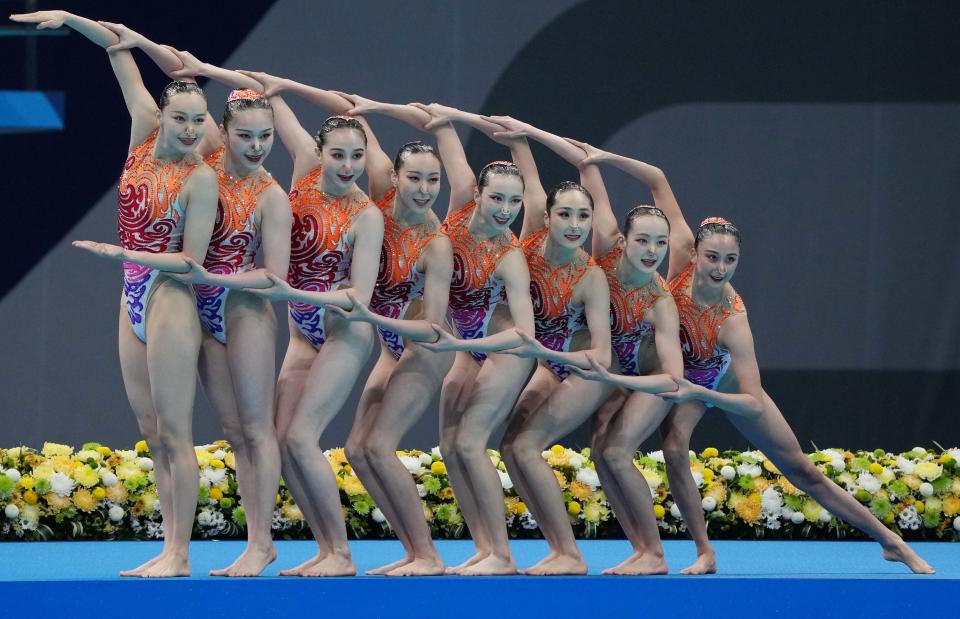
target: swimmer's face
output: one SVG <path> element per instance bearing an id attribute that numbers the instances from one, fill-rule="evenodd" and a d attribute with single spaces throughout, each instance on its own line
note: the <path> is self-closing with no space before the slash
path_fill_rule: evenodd
<path id="1" fill-rule="evenodd" d="M 591 229 L 593 214 L 593 210 L 589 197 L 579 190 L 569 189 L 557 194 L 555 201 L 549 212 L 545 214 L 545 222 L 548 227 L 551 241 L 565 248 L 577 248 L 583 245 Z"/>
<path id="2" fill-rule="evenodd" d="M 739 263 L 740 255 L 740 247 L 735 235 L 724 233 L 714 233 L 702 239 L 695 251 L 695 280 L 698 285 L 704 285 L 710 287 L 721 287 L 731 280 Z"/>
<path id="3" fill-rule="evenodd" d="M 261 166 L 271 150 L 274 142 L 274 124 L 272 111 L 264 109 L 247 109 L 235 113 L 227 126 L 221 128 L 221 136 L 233 163 L 244 174 L 252 172 Z"/>
<path id="4" fill-rule="evenodd" d="M 523 182 L 520 177 L 510 174 L 490 174 L 487 183 L 476 197 L 478 204 L 478 214 L 485 224 L 500 231 L 506 231 L 520 212 L 523 202 Z"/>
<path id="5" fill-rule="evenodd" d="M 206 100 L 199 93 L 189 92 L 174 94 L 169 100 L 168 104 L 159 112 L 160 136 L 165 147 L 171 151 L 184 155 L 194 152 L 204 136 L 204 123 L 207 112 Z"/>
<path id="6" fill-rule="evenodd" d="M 363 133 L 357 129 L 346 127 L 333 130 L 326 135 L 323 146 L 318 151 L 322 164 L 323 186 L 337 193 L 344 193 L 356 182 L 363 173 L 365 168 L 365 162 L 366 146 Z"/>
<path id="7" fill-rule="evenodd" d="M 661 217 L 650 215 L 643 215 L 631 219 L 628 231 L 625 236 L 624 255 L 633 267 L 639 271 L 646 273 L 652 273 L 656 271 L 666 256 L 669 244 L 669 227 L 667 221 Z"/>
<path id="8" fill-rule="evenodd" d="M 431 153 L 411 153 L 403 160 L 399 172 L 394 172 L 394 182 L 397 189 L 397 197 L 404 207 L 418 214 L 422 214 L 431 208 L 436 200 L 440 190 L 441 182 L 441 165 L 439 159 Z"/>

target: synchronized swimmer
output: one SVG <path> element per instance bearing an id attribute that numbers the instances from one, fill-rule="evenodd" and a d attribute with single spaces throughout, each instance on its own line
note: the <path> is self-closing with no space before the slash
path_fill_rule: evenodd
<path id="1" fill-rule="evenodd" d="M 501 450 L 511 478 L 549 544 L 549 555 L 520 574 L 586 574 L 587 568 L 578 548 L 555 477 L 540 454 L 544 448 L 593 416 L 592 448 L 603 487 L 634 552 L 605 573 L 639 575 L 667 573 L 648 484 L 632 462 L 637 446 L 659 428 L 673 495 L 697 548 L 698 559 L 681 573 L 714 573 L 718 566 L 687 457 L 692 432 L 709 407 L 719 409 L 798 488 L 881 544 L 883 557 L 922 574 L 934 570 L 857 500 L 823 475 L 804 454 L 780 410 L 762 387 L 745 305 L 730 283 L 741 259 L 741 231 L 722 217 L 707 218 L 694 230 L 687 224 L 663 170 L 556 135 L 506 116 L 487 117 L 441 105 L 384 103 L 257 72 L 224 70 L 116 24 L 94 21 L 62 11 L 43 11 L 10 17 L 42 29 L 68 26 L 106 50 L 131 117 L 130 144 L 118 186 L 119 245 L 77 240 L 73 245 L 124 265 L 119 320 L 120 362 L 128 399 L 152 451 L 165 535 L 161 554 L 122 575 L 148 577 L 189 576 L 188 548 L 197 501 L 198 473 L 191 430 L 196 374 L 236 452 L 238 483 L 248 521 L 248 546 L 235 562 L 212 575 L 255 576 L 277 558 L 269 527 L 281 473 L 317 540 L 317 555 L 280 575 L 339 576 L 356 574 L 334 477 L 319 445 L 324 428 L 342 408 L 370 355 L 378 351 L 377 364 L 366 379 L 345 453 L 403 545 L 404 557 L 367 573 L 392 576 L 518 574 L 508 541 L 500 480 L 485 451 L 493 431 L 507 423 Z M 462 565 L 447 568 L 431 539 L 415 484 L 394 452 L 404 434 L 422 417 L 439 397 L 440 447 L 455 495 L 477 551 Z M 620 168 L 649 188 L 655 204 L 634 206 L 620 227 L 604 186 L 600 164 Z M 469 125 L 508 149 L 512 160 L 491 162 L 474 174 L 453 123 Z M 368 120 L 373 115 L 389 116 L 436 138 L 436 148 L 417 139 L 387 156 Z M 544 190 L 530 146 L 532 138 L 578 169 L 578 178 Z M 131 52 L 138 47 L 172 79 L 156 103 L 146 91 Z M 312 137 L 301 125 L 281 95 L 294 94 L 333 113 Z M 277 134 L 294 163 L 289 196 L 263 167 Z M 199 75 L 232 86 L 220 125 L 210 116 Z M 287 301 L 290 338 L 276 379 L 276 318 L 269 301 Z M 445 172 L 451 199 L 442 220 L 433 210 Z M 523 212 L 519 238 L 510 228 Z M 366 173 L 367 193 L 356 183 Z M 666 279 L 657 271 L 666 258 Z"/>

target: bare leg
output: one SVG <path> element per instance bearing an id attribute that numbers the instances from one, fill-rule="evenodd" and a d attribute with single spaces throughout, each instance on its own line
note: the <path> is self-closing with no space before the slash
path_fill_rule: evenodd
<path id="1" fill-rule="evenodd" d="M 611 420 L 608 430 L 603 437 L 601 449 L 597 456 L 597 461 L 603 461 L 603 467 L 598 467 L 605 490 L 635 550 L 634 554 L 619 565 L 603 572 L 611 574 L 636 575 L 665 574 L 668 570 L 658 532 L 649 485 L 642 474 L 636 467 L 633 459 L 638 445 L 654 432 L 669 410 L 671 405 L 653 395 L 634 391 L 628 398 L 622 410 Z"/>
<path id="2" fill-rule="evenodd" d="M 544 404 L 534 413 L 513 442 L 513 459 L 525 478 L 531 494 L 537 497 L 531 502 L 540 513 L 533 513 L 542 531 L 550 531 L 548 538 L 557 540 L 550 556 L 521 573 L 532 575 L 586 574 L 587 569 L 575 541 L 564 501 L 553 470 L 541 455 L 542 450 L 551 443 L 573 430 L 595 411 L 609 396 L 610 388 L 602 383 L 584 380 L 576 376 L 570 376 L 559 384 Z"/>
<path id="3" fill-rule="evenodd" d="M 794 485 L 808 494 L 832 513 L 855 526 L 881 544 L 884 558 L 890 561 L 902 562 L 915 573 L 933 573 L 934 569 L 920 557 L 898 536 L 887 528 L 855 498 L 825 476 L 816 467 L 803 453 L 795 436 L 782 414 L 765 391 L 763 395 L 764 410 L 759 416 L 741 416 L 728 414 L 728 418 L 749 441 L 760 449 Z"/>
<path id="4" fill-rule="evenodd" d="M 701 495 L 690 473 L 689 448 L 691 434 L 706 410 L 702 402 L 688 401 L 676 405 L 671 411 L 660 429 L 663 434 L 663 449 L 672 496 L 680 511 L 688 530 L 696 545 L 698 558 L 693 564 L 681 570 L 680 574 L 698 574 L 715 573 L 717 569 L 716 554 L 708 538 L 701 500 Z"/>
<path id="5" fill-rule="evenodd" d="M 465 474 L 463 491 L 455 488 L 458 496 L 469 492 L 479 511 L 470 515 L 476 522 L 467 521 L 472 531 L 482 528 L 492 545 L 490 554 L 474 564 L 460 571 L 460 575 L 488 575 L 517 573 L 509 545 L 506 528 L 502 486 L 499 477 L 486 452 L 486 446 L 492 432 L 510 413 L 522 388 L 533 369 L 533 361 L 508 355 L 490 354 L 478 374 L 468 404 L 460 422 L 454 442 L 454 450 Z"/>
<path id="6" fill-rule="evenodd" d="M 163 446 L 169 465 L 175 528 L 171 536 L 171 547 L 166 557 L 141 573 L 143 577 L 188 576 L 190 572 L 188 549 L 197 502 L 198 470 L 192 435 L 192 418 L 196 381 L 195 371 L 201 338 L 199 321 L 197 317 L 192 292 L 186 287 L 169 279 L 158 284 L 150 300 L 147 324 L 147 364 L 150 377 L 151 393 L 158 419 L 159 441 Z"/>

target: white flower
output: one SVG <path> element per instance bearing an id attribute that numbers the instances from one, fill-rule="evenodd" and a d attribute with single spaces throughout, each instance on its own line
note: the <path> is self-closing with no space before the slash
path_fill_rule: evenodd
<path id="1" fill-rule="evenodd" d="M 137 464 L 141 470 L 148 471 L 153 470 L 154 465 L 152 459 L 145 457 L 141 457 L 137 459 Z"/>
<path id="2" fill-rule="evenodd" d="M 5 475 L 9 478 L 16 484 L 21 478 L 21 474 L 16 468 L 11 468 L 5 471 Z"/>
<path id="3" fill-rule="evenodd" d="M 374 508 L 371 512 L 371 516 L 373 520 L 377 523 L 382 523 L 386 521 L 386 519 L 382 511 L 378 508 Z"/>
<path id="4" fill-rule="evenodd" d="M 20 521 L 25 529 L 35 530 L 40 517 L 40 510 L 38 506 L 26 504 L 21 508 Z"/>
<path id="5" fill-rule="evenodd" d="M 226 455 L 226 451 L 222 449 L 218 449 L 210 454 L 213 459 L 222 460 L 224 459 Z"/>
<path id="6" fill-rule="evenodd" d="M 924 497 L 931 497 L 934 493 L 934 489 L 932 485 L 928 482 L 923 482 L 919 487 L 920 494 Z"/>
<path id="7" fill-rule="evenodd" d="M 497 472 L 500 478 L 501 485 L 504 491 L 508 491 L 512 489 L 514 485 L 508 473 L 504 471 L 497 469 Z"/>
<path id="8" fill-rule="evenodd" d="M 4 511 L 6 517 L 11 520 L 16 518 L 20 515 L 20 511 L 16 504 L 8 503 L 5 508 Z"/>
<path id="9" fill-rule="evenodd" d="M 743 476 L 748 476 L 752 478 L 758 477 L 762 475 L 762 469 L 759 465 L 745 462 L 737 465 L 736 469 L 737 473 Z"/>
<path id="10" fill-rule="evenodd" d="M 124 510 L 118 505 L 114 505 L 109 508 L 108 515 L 111 521 L 116 522 L 120 522 L 123 518 L 125 514 Z"/>
<path id="11" fill-rule="evenodd" d="M 795 512 L 791 508 L 784 506 L 781 510 L 781 514 L 784 519 L 792 521 L 792 517 Z"/>
<path id="12" fill-rule="evenodd" d="M 956 461 L 960 464 L 960 448 L 951 448 L 945 452 L 952 457 Z"/>
<path id="13" fill-rule="evenodd" d="M 772 517 L 765 520 L 765 527 L 772 530 L 776 530 L 782 527 L 778 518 Z"/>
<path id="14" fill-rule="evenodd" d="M 114 453 L 120 456 L 122 460 L 129 461 L 136 459 L 138 453 L 134 450 L 116 450 Z"/>
<path id="15" fill-rule="evenodd" d="M 208 491 L 211 486 L 211 481 L 207 478 L 202 474 L 201 473 L 199 480 L 199 486 L 208 489 Z"/>
<path id="16" fill-rule="evenodd" d="M 102 484 L 106 487 L 112 487 L 118 483 L 118 478 L 113 472 L 104 470 L 101 475 Z"/>
<path id="17" fill-rule="evenodd" d="M 678 520 L 683 520 L 682 515 L 678 506 L 675 502 L 670 508 L 670 513 L 674 518 Z"/>
<path id="18" fill-rule="evenodd" d="M 216 485 L 222 482 L 226 477 L 226 469 L 219 469 L 211 467 L 205 467 L 201 474 L 201 479 L 204 479 L 208 481 L 210 485 Z"/>
<path id="19" fill-rule="evenodd" d="M 661 463 L 665 463 L 665 460 L 662 449 L 657 451 L 652 451 L 646 455 L 656 462 Z"/>
<path id="20" fill-rule="evenodd" d="M 73 479 L 64 473 L 56 472 L 50 477 L 51 490 L 62 497 L 67 497 L 72 493 L 75 484 Z"/>
<path id="21" fill-rule="evenodd" d="M 884 467 L 880 474 L 880 479 L 883 483 L 888 484 L 896 479 L 895 473 L 888 467 Z"/>
<path id="22" fill-rule="evenodd" d="M 691 475 L 697 487 L 699 487 L 703 484 L 704 478 L 702 473 L 695 471 L 691 470 Z"/>
<path id="23" fill-rule="evenodd" d="M 897 456 L 897 465 L 900 471 L 901 471 L 905 474 L 912 474 L 915 467 L 915 463 L 901 456 Z"/>
<path id="24" fill-rule="evenodd" d="M 960 516 L 957 516 L 953 521 L 953 526 L 955 530 L 960 531 Z"/>
<path id="25" fill-rule="evenodd" d="M 420 498 L 423 498 L 427 496 L 427 490 L 426 490 L 424 485 L 422 484 L 416 484 L 417 493 Z"/>
<path id="26" fill-rule="evenodd" d="M 205 527 L 209 527 L 213 523 L 214 519 L 212 512 L 206 509 L 200 511 L 197 515 L 197 523 L 201 526 Z"/>
<path id="27" fill-rule="evenodd" d="M 805 520 L 805 516 L 800 512 L 793 512 L 791 515 L 791 522 L 796 525 L 802 524 Z"/>
<path id="28" fill-rule="evenodd" d="M 711 496 L 702 498 L 702 509 L 707 512 L 711 512 L 715 510 L 717 505 L 716 499 Z"/>
<path id="29" fill-rule="evenodd" d="M 569 457 L 569 463 L 572 468 L 577 469 L 582 468 L 584 461 L 583 457 L 578 454 L 574 454 Z"/>
<path id="30" fill-rule="evenodd" d="M 421 463 L 419 458 L 411 456 L 406 456 L 402 455 L 397 457 L 408 471 L 408 472 L 412 474 L 416 474 L 422 468 Z"/>
<path id="31" fill-rule="evenodd" d="M 600 480 L 595 470 L 591 468 L 586 467 L 578 470 L 576 476 L 576 480 L 590 487 L 591 490 L 596 490 L 600 485 Z"/>
<path id="32" fill-rule="evenodd" d="M 825 509 L 821 509 L 819 516 L 819 521 L 825 524 L 829 523 L 833 517 L 831 513 Z"/>
<path id="33" fill-rule="evenodd" d="M 768 487 L 761 495 L 761 506 L 763 515 L 768 518 L 776 518 L 780 516 L 782 512 L 783 502 L 783 496 L 773 487 Z"/>
<path id="34" fill-rule="evenodd" d="M 732 466 L 728 465 L 724 465 L 721 469 L 720 473 L 723 478 L 728 481 L 732 481 L 736 476 L 736 470 Z"/>
<path id="35" fill-rule="evenodd" d="M 752 458 L 759 462 L 762 462 L 766 460 L 765 456 L 761 452 L 757 451 L 747 451 L 745 452 L 741 452 L 740 456 L 744 456 Z"/>
<path id="36" fill-rule="evenodd" d="M 918 529 L 921 523 L 921 519 L 915 507 L 912 505 L 902 510 L 898 516 L 898 522 L 902 530 L 903 529 L 909 529 L 914 530 Z"/>
<path id="37" fill-rule="evenodd" d="M 422 453 L 419 456 L 419 461 L 423 467 L 428 467 L 432 465 L 433 459 L 430 454 Z"/>
<path id="38" fill-rule="evenodd" d="M 857 481 L 857 485 L 864 490 L 872 494 L 874 494 L 881 489 L 881 482 L 873 475 L 864 471 L 859 474 Z"/>
<path id="39" fill-rule="evenodd" d="M 430 452 L 432 456 L 441 457 L 441 454 L 439 446 L 436 446 L 431 449 L 431 452 Z"/>

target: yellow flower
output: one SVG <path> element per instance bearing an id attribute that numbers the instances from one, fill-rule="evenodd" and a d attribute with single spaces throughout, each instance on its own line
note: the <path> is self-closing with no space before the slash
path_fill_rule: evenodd
<path id="1" fill-rule="evenodd" d="M 110 448 L 105 446 L 101 446 L 96 449 L 103 457 L 108 457 L 112 455 L 112 452 Z"/>
<path id="2" fill-rule="evenodd" d="M 219 500 L 223 498 L 223 493 L 220 488 L 215 487 L 211 487 L 209 491 L 209 497 L 215 500 Z"/>
<path id="3" fill-rule="evenodd" d="M 739 502 L 735 507 L 735 511 L 741 519 L 750 524 L 754 524 L 759 520 L 761 513 L 761 497 L 759 492 L 752 492 L 746 499 Z"/>
<path id="4" fill-rule="evenodd" d="M 912 490 L 917 490 L 923 482 L 917 475 L 909 474 L 901 476 L 901 480 Z"/>
<path id="5" fill-rule="evenodd" d="M 565 448 L 558 444 L 554 444 L 550 449 L 551 453 L 555 455 L 561 455 L 565 454 Z"/>
<path id="6" fill-rule="evenodd" d="M 919 513 L 923 513 L 925 510 L 925 505 L 923 501 L 922 501 L 917 500 L 914 504 L 915 509 Z"/>
<path id="7" fill-rule="evenodd" d="M 804 492 L 795 487 L 786 477 L 780 476 L 777 481 L 778 484 L 782 489 L 784 493 L 789 495 L 798 496 L 804 495 Z"/>
<path id="8" fill-rule="evenodd" d="M 197 450 L 196 453 L 199 468 L 203 468 L 209 466 L 211 459 L 209 453 L 205 450 Z"/>
<path id="9" fill-rule="evenodd" d="M 563 473 L 559 471 L 554 470 L 554 473 L 559 485 L 564 490 L 567 486 L 567 480 Z"/>
<path id="10" fill-rule="evenodd" d="M 294 504 L 288 504 L 281 507 L 281 512 L 288 520 L 293 521 L 300 521 L 304 519 L 303 514 L 299 507 Z"/>
<path id="11" fill-rule="evenodd" d="M 39 498 L 36 492 L 32 490 L 27 490 L 29 491 L 24 492 L 22 496 L 24 502 L 30 505 L 34 505 L 38 502 Z"/>
<path id="12" fill-rule="evenodd" d="M 235 455 L 233 452 L 229 452 L 225 455 L 224 460 L 225 464 L 232 470 L 236 470 L 236 466 Z"/>
<path id="13" fill-rule="evenodd" d="M 942 465 L 932 462 L 919 462 L 914 469 L 914 474 L 927 481 L 932 481 L 940 477 L 943 471 Z"/>
<path id="14" fill-rule="evenodd" d="M 666 511 L 662 505 L 657 504 L 653 506 L 653 508 L 655 517 L 659 520 L 661 520 L 665 517 Z"/>
<path id="15" fill-rule="evenodd" d="M 944 498 L 942 507 L 943 513 L 947 516 L 954 516 L 960 513 L 960 497 L 953 495 L 949 495 Z"/>
<path id="16" fill-rule="evenodd" d="M 336 464 L 337 466 L 341 466 L 348 463 L 346 456 L 344 448 L 335 448 L 330 450 L 328 457 L 329 461 L 333 464 Z"/>
<path id="17" fill-rule="evenodd" d="M 432 474 L 437 475 L 446 475 L 446 469 L 445 464 L 441 461 L 435 461 L 431 463 L 430 470 Z"/>
<path id="18" fill-rule="evenodd" d="M 714 471 L 708 468 L 703 471 L 704 482 L 709 483 L 713 481 L 715 477 Z"/>
<path id="19" fill-rule="evenodd" d="M 528 509 L 524 502 L 518 501 L 514 506 L 514 514 L 518 515 L 522 515 L 524 513 L 528 511 Z"/>
<path id="20" fill-rule="evenodd" d="M 719 452 L 716 448 L 712 447 L 708 447 L 703 451 L 701 455 L 704 459 L 718 457 Z"/>
<path id="21" fill-rule="evenodd" d="M 51 492 L 44 495 L 44 498 L 50 511 L 55 514 L 71 506 L 72 504 L 70 497 L 62 497 L 55 493 Z"/>
<path id="22" fill-rule="evenodd" d="M 54 471 L 63 473 L 69 475 L 73 472 L 73 470 L 79 466 L 79 464 L 68 456 L 57 455 L 51 458 L 50 463 L 54 470 Z"/>
<path id="23" fill-rule="evenodd" d="M 704 496 L 708 496 L 714 498 L 718 505 L 722 505 L 727 499 L 727 494 L 726 485 L 721 481 L 717 481 L 710 484 L 706 489 Z"/>
<path id="24" fill-rule="evenodd" d="M 552 448 L 546 461 L 554 468 L 570 466 L 569 456 L 566 453 L 562 451 L 558 453 Z"/>
<path id="25" fill-rule="evenodd" d="M 74 503 L 81 511 L 88 512 L 93 511 L 96 507 L 97 502 L 90 491 L 84 488 L 77 489 L 73 496 Z"/>
<path id="26" fill-rule="evenodd" d="M 144 440 L 139 440 L 135 445 L 134 450 L 137 452 L 148 452 L 149 450 L 147 442 Z"/>
<path id="27" fill-rule="evenodd" d="M 595 523 L 600 522 L 602 513 L 601 507 L 597 502 L 592 502 L 583 507 L 584 520 Z"/>
<path id="28" fill-rule="evenodd" d="M 811 522 L 815 522 L 819 519 L 822 509 L 818 503 L 809 497 L 803 504 L 801 510 L 807 521 Z"/>
<path id="29" fill-rule="evenodd" d="M 763 463 L 763 468 L 772 473 L 777 475 L 781 474 L 779 470 L 771 460 L 767 459 Z"/>
<path id="30" fill-rule="evenodd" d="M 658 472 L 645 467 L 641 467 L 640 471 L 650 487 L 651 488 L 656 489 L 663 483 L 663 479 Z"/>
<path id="31" fill-rule="evenodd" d="M 869 466 L 869 472 L 874 475 L 878 475 L 882 473 L 884 469 L 882 465 L 876 462 L 872 462 Z"/>
<path id="32" fill-rule="evenodd" d="M 349 474 L 353 472 L 353 471 L 352 467 L 348 464 L 344 464 L 342 469 L 345 473 Z"/>
<path id="33" fill-rule="evenodd" d="M 589 498 L 591 494 L 590 487 L 579 481 L 575 480 L 570 483 L 568 490 L 573 498 L 579 500 L 583 500 Z"/>
<path id="34" fill-rule="evenodd" d="M 118 483 L 106 490 L 106 495 L 109 500 L 119 503 L 124 503 L 128 500 L 129 493 L 124 484 Z"/>
<path id="35" fill-rule="evenodd" d="M 335 479 L 338 489 L 342 489 L 343 487 L 343 479 L 340 475 L 335 475 Z"/>
<path id="36" fill-rule="evenodd" d="M 26 490 L 31 490 L 34 486 L 34 478 L 29 475 L 23 475 L 19 481 L 18 484 L 20 487 Z"/>
<path id="37" fill-rule="evenodd" d="M 452 500 L 454 497 L 454 493 L 452 488 L 448 486 L 444 488 L 437 493 L 437 496 L 443 500 Z"/>
<path id="38" fill-rule="evenodd" d="M 41 451 L 42 455 L 47 457 L 62 456 L 69 457 L 73 452 L 73 448 L 66 445 L 49 442 L 45 442 Z"/>
<path id="39" fill-rule="evenodd" d="M 567 503 L 567 508 L 568 514 L 575 516 L 581 512 L 581 504 L 576 501 L 571 501 Z"/>
<path id="40" fill-rule="evenodd" d="M 223 461 L 218 459 L 211 459 L 209 463 L 209 467 L 210 466 L 213 468 L 220 469 L 224 469 L 225 465 Z"/>
<path id="41" fill-rule="evenodd" d="M 82 465 L 75 470 L 73 477 L 79 484 L 86 488 L 90 488 L 96 485 L 99 481 L 99 476 L 97 472 L 92 469 L 89 465 Z"/>
<path id="42" fill-rule="evenodd" d="M 280 505 L 282 501 L 281 495 L 278 493 L 276 496 L 275 503 L 276 505 Z"/>
<path id="43" fill-rule="evenodd" d="M 354 476 L 349 475 L 343 478 L 343 489 L 348 496 L 354 496 L 366 493 L 366 491 L 360 480 Z"/>
<path id="44" fill-rule="evenodd" d="M 94 498 L 98 501 L 100 501 L 106 498 L 106 492 L 104 488 L 100 487 L 93 489 L 92 494 Z"/>

